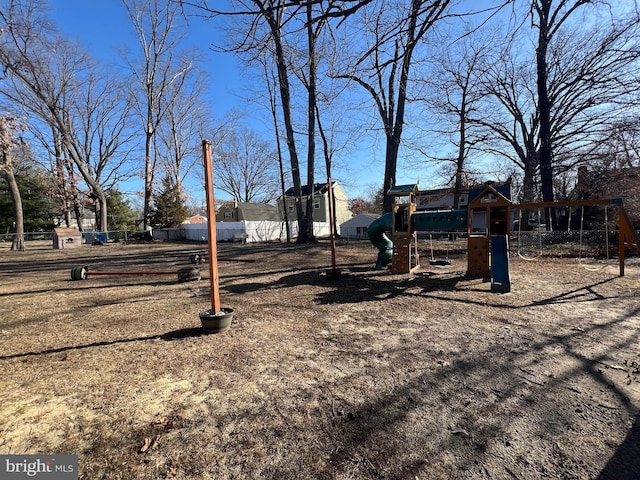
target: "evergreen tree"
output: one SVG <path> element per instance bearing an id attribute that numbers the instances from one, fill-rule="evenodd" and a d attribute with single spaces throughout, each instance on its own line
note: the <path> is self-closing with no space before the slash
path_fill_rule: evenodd
<path id="1" fill-rule="evenodd" d="M 107 192 L 108 223 L 110 230 L 136 230 L 136 215 L 127 199 L 121 192 L 116 189 L 113 189 Z"/>
<path id="2" fill-rule="evenodd" d="M 188 216 L 188 210 L 178 189 L 169 176 L 162 179 L 162 190 L 155 195 L 151 219 L 151 225 L 155 228 L 172 228 L 179 227 Z"/>
<path id="3" fill-rule="evenodd" d="M 30 166 L 16 170 L 15 177 L 21 194 L 25 232 L 46 231 L 51 231 L 55 225 L 58 214 L 57 204 L 49 195 L 50 189 L 50 180 L 45 172 Z M 0 177 L 0 232 L 7 233 L 12 231 L 14 219 L 12 202 L 6 181 Z"/>

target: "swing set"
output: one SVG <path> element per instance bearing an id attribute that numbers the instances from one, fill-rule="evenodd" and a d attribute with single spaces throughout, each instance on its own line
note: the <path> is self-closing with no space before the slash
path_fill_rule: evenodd
<path id="1" fill-rule="evenodd" d="M 603 199 L 598 200 L 561 201 L 551 202 L 537 202 L 514 204 L 510 208 L 518 209 L 517 252 L 519 257 L 529 261 L 536 260 L 543 255 L 543 237 L 552 231 L 547 229 L 545 224 L 540 223 L 542 210 L 547 213 L 546 218 L 549 219 L 551 209 L 562 208 L 567 210 L 567 233 L 571 232 L 572 218 L 572 210 L 579 211 L 578 250 L 578 263 L 588 270 L 593 271 L 600 271 L 607 266 L 592 267 L 585 263 L 585 209 L 591 207 L 604 207 L 605 259 L 610 260 L 610 221 L 609 209 L 613 208 L 617 209 L 618 225 L 618 252 L 620 276 L 624 276 L 624 270 L 626 250 L 640 247 L 640 238 L 626 212 L 621 199 Z M 537 211 L 538 223 L 534 222 L 537 233 L 537 251 L 535 255 L 529 256 L 523 250 L 521 241 L 522 237 L 523 211 L 532 210 Z"/>
<path id="2" fill-rule="evenodd" d="M 509 270 L 509 253 L 514 251 L 509 246 L 509 237 L 513 238 L 512 227 L 512 209 L 519 210 L 517 249 L 519 256 L 527 260 L 534 260 L 543 254 L 543 244 L 563 242 L 553 242 L 553 232 L 542 219 L 552 219 L 552 209 L 565 209 L 568 231 L 571 231 L 571 209 L 580 209 L 580 218 L 578 259 L 582 263 L 584 251 L 585 215 L 587 207 L 605 207 L 605 231 L 607 259 L 609 254 L 609 209 L 617 209 L 618 252 L 620 276 L 624 276 L 626 250 L 640 248 L 640 238 L 626 212 L 621 199 L 538 202 L 515 204 L 489 184 L 462 209 L 416 211 L 415 199 L 418 193 L 417 185 L 403 185 L 393 187 L 387 192 L 394 197 L 393 210 L 378 219 L 375 230 L 378 235 L 375 242 L 371 235 L 374 229 L 372 224 L 369 229 L 370 238 L 385 256 L 383 263 L 380 256 L 376 268 L 390 264 L 392 273 L 411 273 L 420 266 L 417 243 L 417 232 L 428 232 L 431 249 L 430 265 L 441 266 L 450 265 L 448 251 L 445 259 L 435 259 L 434 239 L 436 234 L 466 232 L 467 254 L 467 276 L 489 278 L 503 291 L 508 291 L 510 285 Z M 523 226 L 526 221 L 527 227 L 537 231 L 537 253 L 532 256 L 526 256 L 521 241 Z M 527 210 L 538 211 L 530 223 Z M 384 230 L 391 231 L 391 240 L 384 235 Z"/>

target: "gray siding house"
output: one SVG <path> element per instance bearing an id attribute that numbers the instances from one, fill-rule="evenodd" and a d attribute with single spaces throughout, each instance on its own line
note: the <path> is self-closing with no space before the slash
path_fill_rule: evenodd
<path id="1" fill-rule="evenodd" d="M 328 223 L 330 218 L 329 211 L 329 192 L 327 183 L 319 183 L 314 185 L 313 198 L 314 206 L 313 221 L 318 222 Z M 335 211 L 336 225 L 339 225 L 352 217 L 352 214 L 348 208 L 348 200 L 346 194 L 338 182 L 333 181 L 333 195 L 335 203 Z M 295 198 L 292 187 L 285 192 L 285 199 L 280 198 L 279 205 L 281 209 L 286 208 L 289 221 L 296 221 L 296 201 L 303 201 L 303 211 L 307 198 L 311 193 L 310 188 L 306 185 L 301 188 L 301 198 Z"/>

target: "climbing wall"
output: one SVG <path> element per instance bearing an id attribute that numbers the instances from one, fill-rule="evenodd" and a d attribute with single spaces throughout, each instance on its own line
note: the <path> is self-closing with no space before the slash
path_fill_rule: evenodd
<path id="1" fill-rule="evenodd" d="M 490 277 L 489 246 L 489 241 L 487 237 L 484 236 L 480 237 L 468 237 L 468 264 L 467 275 L 470 276 L 487 278 Z"/>
<path id="2" fill-rule="evenodd" d="M 393 235 L 393 253 L 391 269 L 393 273 L 410 273 L 419 266 L 419 260 L 415 240 L 415 235 Z"/>

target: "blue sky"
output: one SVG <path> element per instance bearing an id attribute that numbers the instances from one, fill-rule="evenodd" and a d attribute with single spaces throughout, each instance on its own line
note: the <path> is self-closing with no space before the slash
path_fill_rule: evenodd
<path id="1" fill-rule="evenodd" d="M 85 46 L 93 56 L 107 63 L 117 61 L 118 56 L 117 49 L 129 45 L 131 49 L 137 49 L 137 41 L 134 37 L 128 16 L 121 0 L 49 0 L 51 18 L 63 34 Z M 185 41 L 189 44 L 197 45 L 210 58 L 205 66 L 211 75 L 211 89 L 214 103 L 219 111 L 218 116 L 235 106 L 234 97 L 242 87 L 243 82 L 233 55 L 214 52 L 208 47 L 215 38 L 215 32 L 210 23 L 195 19 L 190 19 L 190 24 Z"/>
<path id="2" fill-rule="evenodd" d="M 117 48 L 127 45 L 137 46 L 126 11 L 120 0 L 49 0 L 51 18 L 64 35 L 79 42 L 87 48 L 91 54 L 105 63 L 116 62 L 118 58 Z M 210 97 L 216 117 L 223 117 L 229 109 L 237 108 L 246 111 L 250 109 L 241 98 L 248 81 L 243 78 L 239 64 L 231 53 L 214 53 L 209 46 L 217 33 L 211 22 L 192 20 L 185 40 L 205 51 L 209 59 L 205 66 L 211 77 Z M 336 162 L 332 176 L 342 183 L 349 197 L 368 196 L 372 189 L 382 183 L 384 164 L 384 141 L 378 141 L 375 147 L 367 146 L 350 153 L 340 163 L 349 165 L 348 169 L 341 169 Z M 414 183 L 420 174 L 409 172 L 409 177 L 403 178 L 399 170 L 398 183 Z M 267 124 L 263 129 L 266 135 L 272 135 L 272 126 Z M 323 163 L 322 155 L 318 152 L 316 163 Z M 302 159 L 306 159 L 306 152 L 298 152 Z M 260 126 L 251 126 L 260 131 Z M 323 180 L 316 175 L 316 181 Z M 430 188 L 425 184 L 422 188 Z M 224 198 L 224 194 L 216 196 Z"/>

